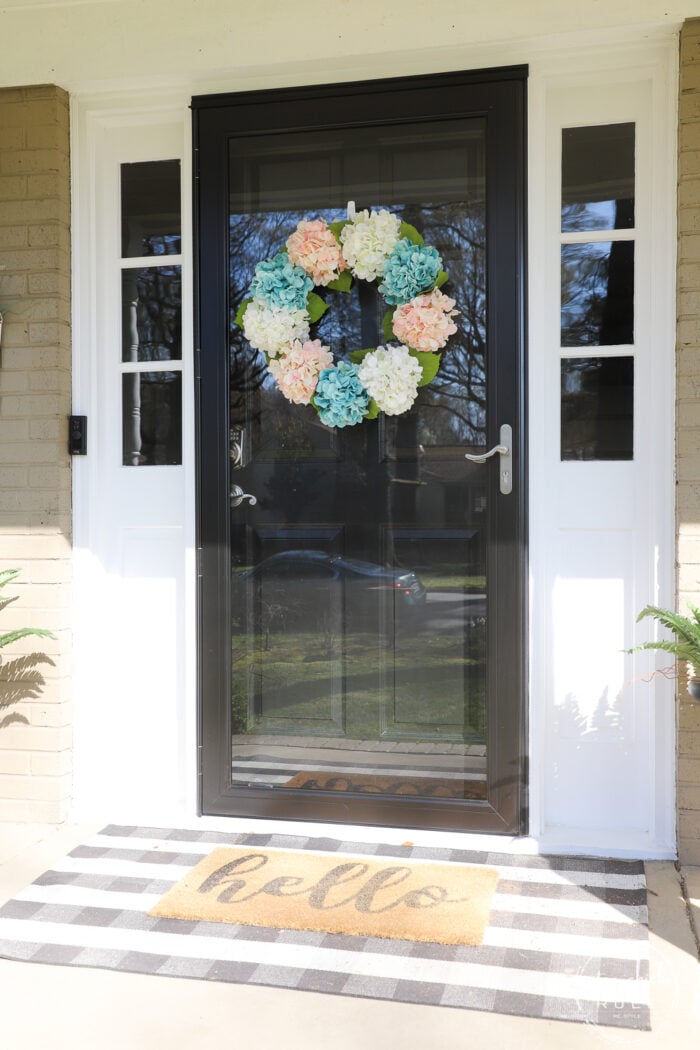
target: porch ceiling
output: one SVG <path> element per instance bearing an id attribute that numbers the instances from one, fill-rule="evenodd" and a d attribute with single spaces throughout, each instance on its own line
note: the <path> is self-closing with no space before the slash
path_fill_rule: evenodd
<path id="1" fill-rule="evenodd" d="M 375 0 L 269 0 L 263 7 L 217 0 L 150 0 L 147 5 L 138 0 L 5 0 L 0 6 L 0 37 L 13 45 L 4 50 L 0 86 L 15 86 L 49 81 L 70 89 L 75 85 L 174 76 L 200 78 L 209 75 L 249 76 L 283 68 L 302 80 L 344 80 L 356 77 L 362 64 L 362 76 L 390 75 L 408 64 L 412 71 L 455 68 L 470 60 L 476 49 L 531 39 L 546 40 L 569 34 L 577 36 L 625 30 L 622 40 L 655 26 L 672 31 L 698 12 L 691 0 L 637 0 L 611 0 L 587 4 L 584 31 L 581 27 L 580 5 L 553 0 L 502 0 L 489 4 L 460 0 L 443 0 L 427 19 L 423 0 L 384 1 L 378 5 Z M 497 63 L 504 59 L 481 54 L 482 65 Z"/>

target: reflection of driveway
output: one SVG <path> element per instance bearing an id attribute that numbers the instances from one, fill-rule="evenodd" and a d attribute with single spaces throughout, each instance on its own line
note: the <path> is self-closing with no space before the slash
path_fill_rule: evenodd
<path id="1" fill-rule="evenodd" d="M 482 618 L 486 616 L 486 594 L 465 594 L 457 592 L 439 591 L 430 590 L 426 595 L 426 606 L 424 612 L 424 621 L 426 626 L 444 629 L 464 627 L 467 620 L 473 618 Z"/>

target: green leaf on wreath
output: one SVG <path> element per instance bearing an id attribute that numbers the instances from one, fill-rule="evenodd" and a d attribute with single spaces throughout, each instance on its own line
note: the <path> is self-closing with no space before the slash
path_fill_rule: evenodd
<path id="1" fill-rule="evenodd" d="M 448 278 L 448 274 L 444 270 L 440 270 L 434 286 L 436 288 L 440 288 L 447 282 Z"/>
<path id="2" fill-rule="evenodd" d="M 406 222 L 402 221 L 400 227 L 400 237 L 409 239 L 413 243 L 417 245 L 424 246 L 425 244 L 424 238 L 414 226 Z"/>
<path id="3" fill-rule="evenodd" d="M 380 409 L 376 402 L 373 398 L 370 398 L 367 411 L 364 416 L 365 419 L 374 419 L 378 416 Z"/>
<path id="4" fill-rule="evenodd" d="M 320 319 L 328 309 L 328 306 L 322 298 L 314 292 L 309 292 L 307 299 L 307 311 L 309 315 L 310 322 L 314 323 Z"/>
<path id="5" fill-rule="evenodd" d="M 349 220 L 342 220 L 330 223 L 328 227 L 333 234 L 337 242 L 340 243 L 340 234 L 343 228 L 348 224 Z"/>
<path id="6" fill-rule="evenodd" d="M 343 292 L 350 292 L 352 285 L 352 273 L 348 270 L 344 270 L 336 279 L 328 283 L 327 288 L 331 290 Z"/>
<path id="7" fill-rule="evenodd" d="M 244 300 L 240 305 L 234 319 L 234 324 L 242 328 L 244 316 L 249 304 L 253 301 L 252 297 Z"/>
<path id="8" fill-rule="evenodd" d="M 351 362 L 356 364 L 360 364 L 366 355 L 374 350 L 376 348 L 368 348 L 366 349 L 362 349 L 356 350 L 351 352 L 348 356 Z"/>
<path id="9" fill-rule="evenodd" d="M 434 379 L 438 371 L 441 359 L 441 355 L 433 352 L 423 352 L 417 351 L 411 348 L 409 351 L 410 355 L 416 358 L 421 365 L 423 372 L 421 379 L 417 385 L 420 387 L 427 385 Z"/>
<path id="10" fill-rule="evenodd" d="M 382 327 L 385 340 L 388 342 L 394 340 L 395 336 L 393 330 L 393 320 L 396 308 L 395 306 L 385 313 L 382 323 Z"/>

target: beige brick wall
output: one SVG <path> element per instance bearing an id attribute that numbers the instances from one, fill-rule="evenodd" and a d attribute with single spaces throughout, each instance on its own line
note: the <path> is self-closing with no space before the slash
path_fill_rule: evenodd
<path id="1" fill-rule="evenodd" d="M 700 606 L 700 18 L 687 21 L 681 33 L 678 216 L 679 253 L 678 266 L 677 381 L 677 501 L 676 506 L 678 543 L 677 557 L 679 604 L 683 611 L 688 600 Z M 689 699 L 682 681 L 679 688 L 678 761 L 678 831 L 680 856 L 684 862 L 700 864 L 700 704 Z"/>
<path id="2" fill-rule="evenodd" d="M 71 756 L 70 627 L 71 576 L 71 510 L 70 461 L 66 451 L 67 421 L 71 403 L 69 118 L 67 93 L 53 85 L 0 90 L 0 308 L 5 320 L 0 351 L 0 569 L 19 567 L 23 571 L 12 591 L 19 599 L 0 613 L 0 633 L 21 626 L 46 627 L 57 633 L 56 640 L 27 639 L 3 650 L 5 663 L 0 669 L 0 821 L 59 822 L 66 818 L 70 792 Z M 23 669 L 29 680 L 19 684 L 15 658 L 38 650 L 43 654 Z"/>

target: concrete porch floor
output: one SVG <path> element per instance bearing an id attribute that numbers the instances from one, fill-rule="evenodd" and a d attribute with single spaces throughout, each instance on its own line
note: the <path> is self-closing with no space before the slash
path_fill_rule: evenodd
<path id="1" fill-rule="evenodd" d="M 0 1050 L 66 1050 L 92 1046 L 105 1050 L 184 1050 L 252 1046 L 259 1050 L 315 1050 L 332 1046 L 333 1050 L 413 1050 L 496 1047 L 500 1050 L 561 1047 L 571 1050 L 610 1047 L 651 1050 L 697 1048 L 700 1037 L 700 969 L 695 931 L 700 931 L 700 867 L 679 869 L 671 862 L 649 862 L 646 867 L 649 895 L 652 996 L 652 1032 L 642 1032 L 441 1007 L 395 1003 L 298 991 L 0 960 Z M 99 830 L 99 826 L 52 826 L 0 824 L 0 904 L 7 900 L 64 855 Z"/>

